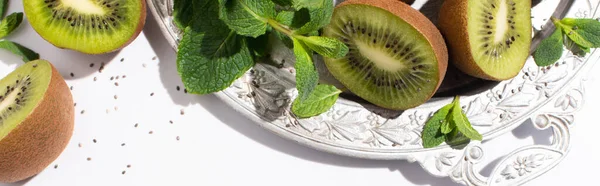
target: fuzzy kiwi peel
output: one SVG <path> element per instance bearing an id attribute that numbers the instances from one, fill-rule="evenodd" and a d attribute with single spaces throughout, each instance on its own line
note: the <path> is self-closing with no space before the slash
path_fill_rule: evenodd
<path id="1" fill-rule="evenodd" d="M 531 0 L 445 0 L 440 12 L 438 25 L 447 42 L 450 53 L 451 60 L 456 66 L 460 70 L 472 76 L 488 80 L 495 80 L 495 81 L 506 80 L 515 77 L 523 67 L 529 55 L 529 51 L 531 43 Z"/>
<path id="2" fill-rule="evenodd" d="M 58 48 L 69 49 L 89 54 L 100 54 L 113 52 L 121 49 L 130 44 L 140 33 L 144 27 L 146 16 L 146 0 L 23 0 L 24 9 L 27 19 L 36 32 L 44 39 Z"/>
<path id="3" fill-rule="evenodd" d="M 422 14 L 405 3 L 395 0 L 348 0 L 336 6 L 330 24 L 323 29 L 323 36 L 335 38 L 345 43 L 349 48 L 349 52 L 345 57 L 338 59 L 325 58 L 325 65 L 332 75 L 353 93 L 371 103 L 384 108 L 396 110 L 404 110 L 418 106 L 430 99 L 439 87 L 446 72 L 448 56 L 445 42 L 437 28 Z"/>
<path id="4" fill-rule="evenodd" d="M 0 182 L 6 182 L 10 183 L 23 180 L 41 172 L 61 154 L 71 138 L 74 126 L 74 116 L 73 99 L 69 89 L 63 78 L 49 62 L 42 60 L 36 60 L 24 64 L 8 75 L 0 80 Z"/>

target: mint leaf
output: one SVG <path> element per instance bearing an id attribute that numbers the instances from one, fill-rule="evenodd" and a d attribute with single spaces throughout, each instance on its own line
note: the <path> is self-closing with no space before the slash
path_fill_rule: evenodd
<path id="1" fill-rule="evenodd" d="M 272 0 L 275 4 L 283 6 L 291 6 L 292 4 L 292 0 Z"/>
<path id="2" fill-rule="evenodd" d="M 303 26 L 310 21 L 310 15 L 307 9 L 301 9 L 303 10 L 295 11 L 282 11 L 278 13 L 275 20 L 281 24 L 285 25 L 292 29 L 297 29 Z"/>
<path id="3" fill-rule="evenodd" d="M 8 0 L 0 0 L 0 20 L 2 20 L 5 15 L 6 11 L 8 8 Z"/>
<path id="4" fill-rule="evenodd" d="M 200 10 L 195 10 L 195 8 L 199 8 L 199 6 L 194 6 L 195 2 L 194 0 L 174 0 L 173 11 L 174 22 L 177 27 L 181 30 L 183 30 L 193 21 L 195 13 L 200 13 L 196 11 L 202 11 Z"/>
<path id="5" fill-rule="evenodd" d="M 301 35 L 310 33 L 316 31 L 325 26 L 329 24 L 333 12 L 334 6 L 332 0 L 305 0 L 308 1 L 312 1 L 309 3 L 302 3 L 301 6 L 307 9 L 309 13 L 310 17 L 310 21 L 309 21 L 304 25 L 298 29 L 294 31 L 294 34 L 299 34 Z"/>
<path id="6" fill-rule="evenodd" d="M 240 77 L 250 68 L 254 65 L 253 59 L 244 37 L 237 35 L 234 31 L 229 29 L 225 23 L 218 18 L 218 6 L 217 1 L 195 1 L 194 6 L 202 7 L 203 11 L 199 12 L 195 12 L 195 18 L 190 25 L 185 30 L 178 49 L 177 60 L 177 68 L 180 75 L 185 86 L 189 92 L 197 94 L 205 94 L 220 91 L 230 86 L 232 82 Z"/>
<path id="7" fill-rule="evenodd" d="M 298 96 L 299 101 L 302 102 L 308 99 L 317 85 L 319 78 L 312 59 L 312 52 L 303 42 L 293 38 L 293 44 L 294 46 L 293 51 L 296 58 L 295 66 L 296 72 L 296 82 L 299 95 Z"/>
<path id="8" fill-rule="evenodd" d="M 322 4 L 323 1 L 327 1 L 325 0 L 292 0 L 292 6 L 294 9 L 299 10 L 303 8 L 308 8 L 312 9 L 319 8 Z M 331 2 L 333 1 L 328 1 Z"/>
<path id="9" fill-rule="evenodd" d="M 455 125 L 459 132 L 463 134 L 467 137 L 474 140 L 478 140 L 481 141 L 482 139 L 482 135 L 477 132 L 471 125 L 466 116 L 462 111 L 459 101 L 457 96 L 455 100 L 453 108 L 451 112 L 452 116 L 452 121 Z"/>
<path id="10" fill-rule="evenodd" d="M 565 39 L 564 44 L 568 50 L 570 50 L 573 54 L 578 56 L 583 57 L 588 53 L 590 53 L 590 48 L 583 47 L 577 44 L 571 40 L 569 39 Z"/>
<path id="11" fill-rule="evenodd" d="M 8 51 L 14 54 L 21 56 L 23 61 L 26 62 L 32 61 L 38 59 L 39 59 L 39 54 L 17 43 L 11 41 L 5 40 L 0 40 L 0 48 Z"/>
<path id="12" fill-rule="evenodd" d="M 448 115 L 444 121 L 441 126 L 441 132 L 444 134 L 449 134 L 452 130 L 456 128 L 456 126 L 452 121 L 451 123 L 452 117 L 451 119 L 452 115 Z M 452 112 L 451 110 L 450 112 Z"/>
<path id="13" fill-rule="evenodd" d="M 219 18 L 225 22 L 229 28 L 241 35 L 255 37 L 265 34 L 268 20 L 274 18 L 276 15 L 275 6 L 273 2 L 268 0 L 219 0 L 220 9 L 219 14 Z"/>
<path id="14" fill-rule="evenodd" d="M 0 24 L 0 38 L 6 37 L 8 35 L 14 31 L 21 23 L 23 19 L 23 13 L 19 12 L 17 13 L 13 13 L 6 17 L 5 18 Z"/>
<path id="15" fill-rule="evenodd" d="M 563 51 L 563 35 L 561 29 L 556 29 L 553 34 L 549 37 L 544 39 L 540 44 L 533 55 L 535 61 L 538 66 L 546 66 L 554 64 L 558 60 L 559 60 L 562 55 Z"/>
<path id="16" fill-rule="evenodd" d="M 301 118 L 306 118 L 318 115 L 325 112 L 331 108 L 335 103 L 339 95 L 342 91 L 338 90 L 335 86 L 322 84 L 315 87 L 314 91 L 304 101 L 300 101 L 298 98 L 293 101 L 291 111 L 297 116 Z"/>
<path id="17" fill-rule="evenodd" d="M 444 123 L 449 123 L 446 119 L 450 111 L 453 106 L 452 104 L 448 104 L 440 109 L 430 117 L 424 126 L 421 136 L 423 143 L 423 148 L 430 148 L 435 147 L 439 145 L 445 141 L 446 137 L 441 131 L 441 126 Z"/>
<path id="18" fill-rule="evenodd" d="M 587 48 L 596 48 L 600 47 L 600 22 L 595 19 L 583 19 L 563 18 L 560 22 L 563 26 L 564 33 L 575 42 L 581 46 Z"/>
<path id="19" fill-rule="evenodd" d="M 463 134 L 459 132 L 458 128 L 455 128 L 447 135 L 446 139 L 446 143 L 452 147 L 461 146 L 465 145 L 469 143 L 471 139 L 468 138 Z"/>
<path id="20" fill-rule="evenodd" d="M 335 59 L 344 57 L 348 52 L 348 47 L 343 43 L 335 39 L 326 37 L 316 36 L 312 36 L 306 37 L 302 36 L 297 38 L 304 42 L 309 48 L 323 56 L 330 58 L 334 58 Z"/>

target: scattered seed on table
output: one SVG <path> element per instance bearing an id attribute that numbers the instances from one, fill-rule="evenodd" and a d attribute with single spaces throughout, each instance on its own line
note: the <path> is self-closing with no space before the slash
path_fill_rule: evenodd
<path id="1" fill-rule="evenodd" d="M 115 105 L 114 110 L 117 111 L 118 109 L 117 105 L 116 107 Z"/>
<path id="2" fill-rule="evenodd" d="M 178 142 L 180 140 L 180 136 L 177 136 L 176 139 Z"/>
<path id="3" fill-rule="evenodd" d="M 180 112 L 181 115 L 184 115 L 185 114 L 184 109 L 181 109 Z"/>
<path id="4" fill-rule="evenodd" d="M 84 114 L 85 112 L 85 110 L 83 110 L 82 109 L 81 114 Z"/>
<path id="5" fill-rule="evenodd" d="M 118 97 L 117 95 L 114 95 L 114 98 L 115 100 L 119 98 Z"/>
<path id="6" fill-rule="evenodd" d="M 155 93 L 151 93 L 150 96 L 153 96 L 154 94 Z"/>
<path id="7" fill-rule="evenodd" d="M 168 121 L 171 123 L 169 124 L 173 124 L 173 121 L 172 120 Z"/>
<path id="8" fill-rule="evenodd" d="M 70 86 L 70 90 L 73 90 L 73 86 Z"/>
<path id="9" fill-rule="evenodd" d="M 89 158 L 88 156 L 87 161 L 91 161 L 92 160 L 90 156 Z"/>
<path id="10" fill-rule="evenodd" d="M 184 93 L 188 94 L 186 93 L 188 93 L 187 89 L 184 89 Z"/>
<path id="11" fill-rule="evenodd" d="M 146 64 L 144 63 L 141 65 L 145 68 L 146 68 Z"/>
<path id="12" fill-rule="evenodd" d="M 156 60 L 157 58 L 155 55 L 152 59 L 152 60 Z"/>
<path id="13" fill-rule="evenodd" d="M 120 62 L 123 62 L 124 60 L 124 58 L 121 58 Z"/>
<path id="14" fill-rule="evenodd" d="M 97 143 L 97 140 L 95 139 L 93 139 L 93 143 Z"/>
<path id="15" fill-rule="evenodd" d="M 81 149 L 82 145 L 81 142 L 80 144 L 79 142 L 78 147 L 80 147 Z"/>
<path id="16" fill-rule="evenodd" d="M 180 86 L 177 86 L 176 89 L 178 91 L 180 91 Z"/>
<path id="17" fill-rule="evenodd" d="M 94 63 L 90 63 L 89 67 L 94 67 Z"/>
<path id="18" fill-rule="evenodd" d="M 70 73 L 70 76 L 73 77 L 74 77 L 74 73 Z"/>
<path id="19" fill-rule="evenodd" d="M 110 80 L 112 80 L 110 81 L 114 80 L 114 76 L 111 76 Z"/>
<path id="20" fill-rule="evenodd" d="M 94 77 L 93 81 L 97 81 L 97 77 Z"/>
<path id="21" fill-rule="evenodd" d="M 125 146 L 127 144 L 123 143 L 122 142 L 121 146 Z"/>
<path id="22" fill-rule="evenodd" d="M 77 103 L 74 103 L 74 106 L 77 106 Z"/>
<path id="23" fill-rule="evenodd" d="M 118 76 L 117 75 L 115 79 L 117 80 L 121 77 Z"/>
<path id="24" fill-rule="evenodd" d="M 153 131 L 149 131 L 149 134 L 153 134 Z"/>
<path id="25" fill-rule="evenodd" d="M 131 165 L 129 164 L 128 163 L 127 168 L 131 168 Z"/>
<path id="26" fill-rule="evenodd" d="M 117 82 L 114 83 L 115 86 L 119 86 L 119 83 Z"/>
<path id="27" fill-rule="evenodd" d="M 126 78 L 126 75 L 123 75 L 122 77 L 123 79 Z"/>
<path id="28" fill-rule="evenodd" d="M 123 176 L 126 172 L 127 171 L 122 171 Z"/>
<path id="29" fill-rule="evenodd" d="M 134 126 L 136 129 L 138 127 L 138 123 L 137 122 Z"/>
<path id="30" fill-rule="evenodd" d="M 55 164 L 54 167 L 54 169 L 57 169 L 58 168 L 58 164 Z"/>

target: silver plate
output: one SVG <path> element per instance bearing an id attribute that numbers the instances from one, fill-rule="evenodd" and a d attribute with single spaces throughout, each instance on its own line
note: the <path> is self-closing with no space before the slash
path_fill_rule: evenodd
<path id="1" fill-rule="evenodd" d="M 485 142 L 512 130 L 530 118 L 537 130 L 552 129 L 554 140 L 550 146 L 533 145 L 521 147 L 510 147 L 515 149 L 496 165 L 490 177 L 485 177 L 472 167 L 483 158 L 484 149 L 479 142 L 473 142 L 461 150 L 453 149 L 446 145 L 430 149 L 422 148 L 420 134 L 425 121 L 435 111 L 452 100 L 452 96 L 439 96 L 416 108 L 400 112 L 382 109 L 357 100 L 351 96 L 343 96 L 331 110 L 319 116 L 307 119 L 297 119 L 289 110 L 291 101 L 297 94 L 295 87 L 293 66 L 294 60 L 290 50 L 282 46 L 271 54 L 274 61 L 282 62 L 283 66 L 277 67 L 270 65 L 258 64 L 230 87 L 216 95 L 243 115 L 253 120 L 261 126 L 283 137 L 322 151 L 359 158 L 392 160 L 401 159 L 420 163 L 424 169 L 435 176 L 450 177 L 456 182 L 468 185 L 511 185 L 524 183 L 546 172 L 559 163 L 569 150 L 569 131 L 574 120 L 574 113 L 581 108 L 584 98 L 584 91 L 582 81 L 593 64 L 600 58 L 600 54 L 595 49 L 585 57 L 577 57 L 567 51 L 556 65 L 545 68 L 538 68 L 530 57 L 518 76 L 513 79 L 496 83 L 474 80 L 457 73 L 445 78 L 470 82 L 463 87 L 450 87 L 447 91 L 452 92 L 458 89 L 470 88 L 468 92 L 461 92 L 461 101 L 468 117 L 476 129 L 483 134 Z M 553 26 L 548 20 L 549 16 L 562 17 L 597 18 L 596 13 L 600 0 L 534 0 L 535 6 L 532 10 L 532 21 L 534 25 L 532 49 L 539 44 L 541 38 L 552 31 Z M 149 7 L 170 45 L 176 50 L 180 32 L 171 20 L 173 0 L 148 0 Z M 425 15 L 434 15 L 437 11 L 441 1 L 427 0 L 417 0 L 413 6 L 420 9 Z M 321 76 L 329 80 L 333 78 L 325 71 L 321 71 Z"/>

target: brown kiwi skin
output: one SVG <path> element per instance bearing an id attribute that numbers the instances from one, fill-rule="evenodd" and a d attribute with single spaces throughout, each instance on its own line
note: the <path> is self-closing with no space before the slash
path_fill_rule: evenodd
<path id="1" fill-rule="evenodd" d="M 348 0 L 338 5 L 338 7 L 354 4 L 361 4 L 368 5 L 384 9 L 399 17 L 412 26 L 425 37 L 428 42 L 434 51 L 438 63 L 439 77 L 438 83 L 435 89 L 429 96 L 430 99 L 440 86 L 445 76 L 448 64 L 448 51 L 444 40 L 441 34 L 435 25 L 421 13 L 405 3 L 394 0 Z M 408 108 L 415 107 L 419 105 L 410 105 Z M 400 108 L 387 108 L 397 110 Z"/>
<path id="2" fill-rule="evenodd" d="M 120 47 L 114 50 L 105 52 L 103 53 L 88 53 L 80 51 L 77 52 L 79 52 L 89 54 L 105 54 L 115 52 L 120 50 L 127 46 L 137 38 L 143 29 L 145 25 L 147 13 L 147 8 L 146 1 L 144 0 L 140 0 L 141 4 L 142 2 L 141 14 L 140 21 L 139 19 L 138 26 L 134 33 L 129 40 Z M 60 47 L 53 44 L 56 47 L 62 49 L 67 49 L 69 48 Z M 43 37 L 42 36 L 43 39 L 52 44 L 50 41 Z M 36 29 L 36 34 L 37 32 L 40 36 L 39 31 L 38 33 Z"/>
<path id="3" fill-rule="evenodd" d="M 10 183 L 20 181 L 35 175 L 42 171 L 56 159 L 63 151 L 67 145 L 72 135 L 74 127 L 74 114 L 73 99 L 70 90 L 63 78 L 55 68 L 51 64 L 52 70 L 52 74 L 50 84 L 44 96 L 37 106 L 28 117 L 0 141 L 0 182 Z"/>
<path id="4" fill-rule="evenodd" d="M 440 11 L 438 25 L 448 44 L 450 51 L 451 62 L 459 69 L 469 75 L 486 80 L 498 81 L 510 79 L 517 75 L 518 71 L 516 72 L 508 78 L 503 78 L 493 77 L 485 73 L 476 63 L 472 55 L 471 56 L 472 50 L 470 44 L 469 36 L 467 31 L 468 21 L 467 12 L 468 4 L 468 0 L 445 0 Z"/>

